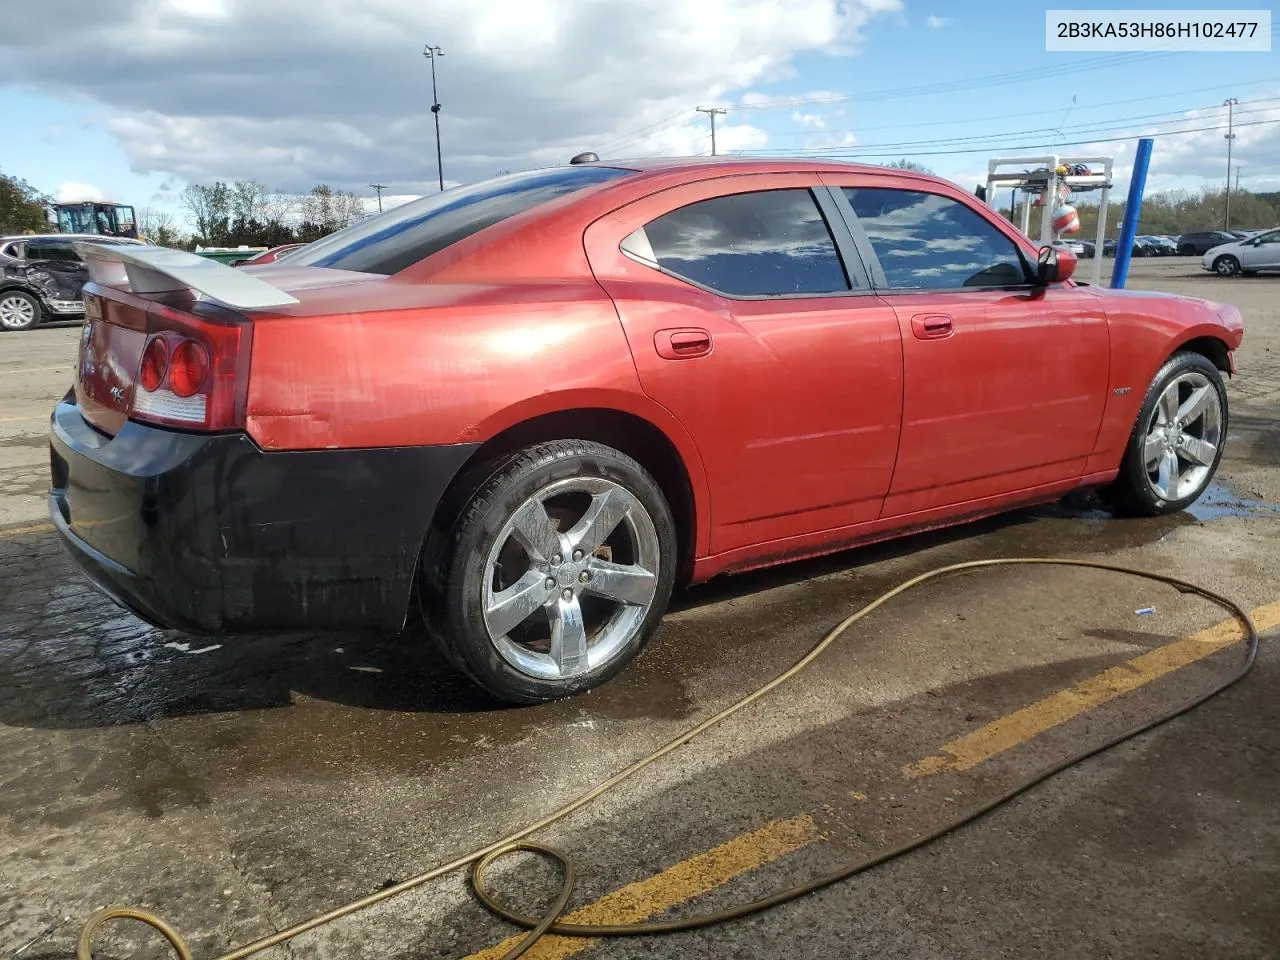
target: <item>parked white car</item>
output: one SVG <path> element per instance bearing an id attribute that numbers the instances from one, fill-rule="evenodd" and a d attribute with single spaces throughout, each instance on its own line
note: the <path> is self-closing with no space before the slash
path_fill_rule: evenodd
<path id="1" fill-rule="evenodd" d="M 1202 256 L 1202 268 L 1222 276 L 1247 275 L 1266 270 L 1280 270 L 1280 228 L 1261 232 L 1251 237 L 1211 248 Z"/>

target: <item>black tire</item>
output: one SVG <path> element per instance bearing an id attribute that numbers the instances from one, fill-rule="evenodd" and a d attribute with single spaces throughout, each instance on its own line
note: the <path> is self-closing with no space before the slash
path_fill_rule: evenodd
<path id="1" fill-rule="evenodd" d="M 425 549 L 420 579 L 421 606 L 428 630 L 450 661 L 479 686 L 497 699 L 516 704 L 532 704 L 576 695 L 604 683 L 624 669 L 650 639 L 665 612 L 673 586 L 677 561 L 676 534 L 671 512 L 658 484 L 638 462 L 611 447 L 585 440 L 557 440 L 528 447 L 502 462 L 472 497 L 449 534 L 435 533 Z M 534 495 L 553 483 L 574 478 L 601 478 L 625 488 L 647 512 L 657 538 L 659 560 L 654 597 L 637 630 L 610 660 L 584 673 L 564 679 L 539 678 L 516 668 L 498 649 L 485 624 L 482 598 L 490 553 L 511 516 Z"/>
<path id="2" fill-rule="evenodd" d="M 43 320 L 43 312 L 40 303 L 37 298 L 23 290 L 15 289 L 11 289 L 0 292 L 0 305 L 13 301 L 24 304 L 29 311 L 29 318 L 24 321 L 14 319 L 10 316 L 0 316 L 0 330 L 14 332 L 29 330 L 38 325 Z"/>
<path id="3" fill-rule="evenodd" d="M 1213 363 L 1200 353 L 1180 352 L 1175 354 L 1160 368 L 1148 389 L 1126 446 L 1119 477 L 1101 493 L 1120 513 L 1136 516 L 1156 516 L 1178 512 L 1195 502 L 1212 481 L 1221 460 L 1229 425 L 1227 395 L 1221 373 Z M 1148 427 L 1152 420 L 1156 404 L 1167 386 L 1176 378 L 1191 371 L 1202 374 L 1216 390 L 1221 410 L 1220 437 L 1214 459 L 1203 482 L 1193 492 L 1175 501 L 1161 498 L 1153 488 L 1147 473 L 1144 451 Z"/>
<path id="4" fill-rule="evenodd" d="M 1213 270 L 1217 275 L 1226 277 L 1239 275 L 1241 271 L 1240 261 L 1234 256 L 1230 255 L 1220 255 L 1213 261 Z"/>

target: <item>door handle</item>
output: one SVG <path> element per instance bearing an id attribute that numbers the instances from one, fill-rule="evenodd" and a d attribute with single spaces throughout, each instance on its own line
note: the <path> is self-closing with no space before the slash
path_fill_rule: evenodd
<path id="1" fill-rule="evenodd" d="M 916 338 L 926 340 L 950 337 L 954 332 L 953 320 L 951 316 L 943 314 L 920 314 L 912 317 L 911 324 L 913 332 Z"/>
<path id="2" fill-rule="evenodd" d="M 712 337 L 708 330 L 697 328 L 678 328 L 658 331 L 655 335 L 655 349 L 660 356 L 666 359 L 675 360 L 702 357 L 712 353 Z"/>

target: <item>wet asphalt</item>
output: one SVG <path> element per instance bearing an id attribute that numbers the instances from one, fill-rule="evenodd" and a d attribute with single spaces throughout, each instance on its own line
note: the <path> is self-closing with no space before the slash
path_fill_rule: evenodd
<path id="1" fill-rule="evenodd" d="M 1112 518 L 1092 496 L 683 591 L 647 653 L 616 682 L 575 700 L 521 710 L 496 707 L 454 675 L 415 626 L 398 636 L 311 635 L 207 640 L 157 632 L 109 604 L 80 579 L 47 531 L 0 535 L 0 957 L 70 957 L 79 920 L 104 903 L 138 904 L 161 912 L 206 958 L 467 851 L 537 817 L 780 672 L 844 616 L 895 583 L 942 564 L 994 556 L 1060 555 L 1129 564 L 1201 582 L 1255 608 L 1280 599 L 1280 405 L 1256 379 L 1236 406 L 1222 481 L 1192 513 L 1152 521 Z M 914 778 L 904 771 L 952 740 L 1102 671 L 1225 619 L 1212 605 L 1166 588 L 1089 571 L 1010 568 L 933 581 L 871 616 L 787 686 L 539 837 L 569 852 L 581 873 L 574 907 L 659 875 L 650 892 L 670 917 L 721 909 L 866 857 L 941 823 L 1071 752 L 1196 695 L 1236 670 L 1243 650 L 1236 644 L 1090 710 L 970 769 Z M 1280 957 L 1280 670 L 1272 630 L 1252 676 L 1195 712 L 1079 766 L 924 850 L 765 914 L 694 933 L 592 944 L 581 957 Z M 456 875 L 298 939 L 272 956 L 412 958 L 469 956 L 513 932 L 472 901 Z M 691 900 L 676 866 L 720 845 L 803 820 L 804 843 L 772 859 L 747 842 L 732 879 Z M 553 870 L 530 859 L 498 868 L 496 887 L 533 912 L 555 893 Z M 96 957 L 168 957 L 158 939 L 126 925 L 105 938 Z M 1255 365 L 1276 391 L 1280 377 L 1264 341 Z"/>

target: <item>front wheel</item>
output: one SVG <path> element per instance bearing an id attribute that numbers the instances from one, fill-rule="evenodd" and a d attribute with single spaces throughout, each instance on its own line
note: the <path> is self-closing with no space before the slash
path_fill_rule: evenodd
<path id="1" fill-rule="evenodd" d="M 0 328 L 9 331 L 18 331 L 30 329 L 36 326 L 41 320 L 41 308 L 37 298 L 21 290 L 8 290 L 0 294 Z"/>
<path id="2" fill-rule="evenodd" d="M 1233 276 L 1239 274 L 1241 270 L 1240 263 L 1236 257 L 1228 255 L 1224 255 L 1215 259 L 1213 266 L 1214 271 L 1220 276 Z"/>
<path id="3" fill-rule="evenodd" d="M 441 568 L 424 570 L 423 605 L 429 628 L 451 661 L 491 695 L 508 702 L 526 704 L 570 696 L 601 684 L 620 672 L 656 630 L 670 597 L 676 562 L 676 540 L 671 512 L 657 483 L 636 461 L 614 449 L 590 441 L 568 440 L 540 444 L 516 454 L 475 494 L 458 523 L 446 549 L 436 554 Z"/>
<path id="4" fill-rule="evenodd" d="M 1212 479 L 1220 461 L 1227 432 L 1228 416 L 1227 396 L 1220 372 L 1208 359 L 1198 353 L 1180 352 L 1171 357 L 1160 369 L 1149 388 L 1129 440 L 1118 479 L 1105 493 L 1125 512 L 1149 516 L 1178 512 L 1196 501 Z"/>

